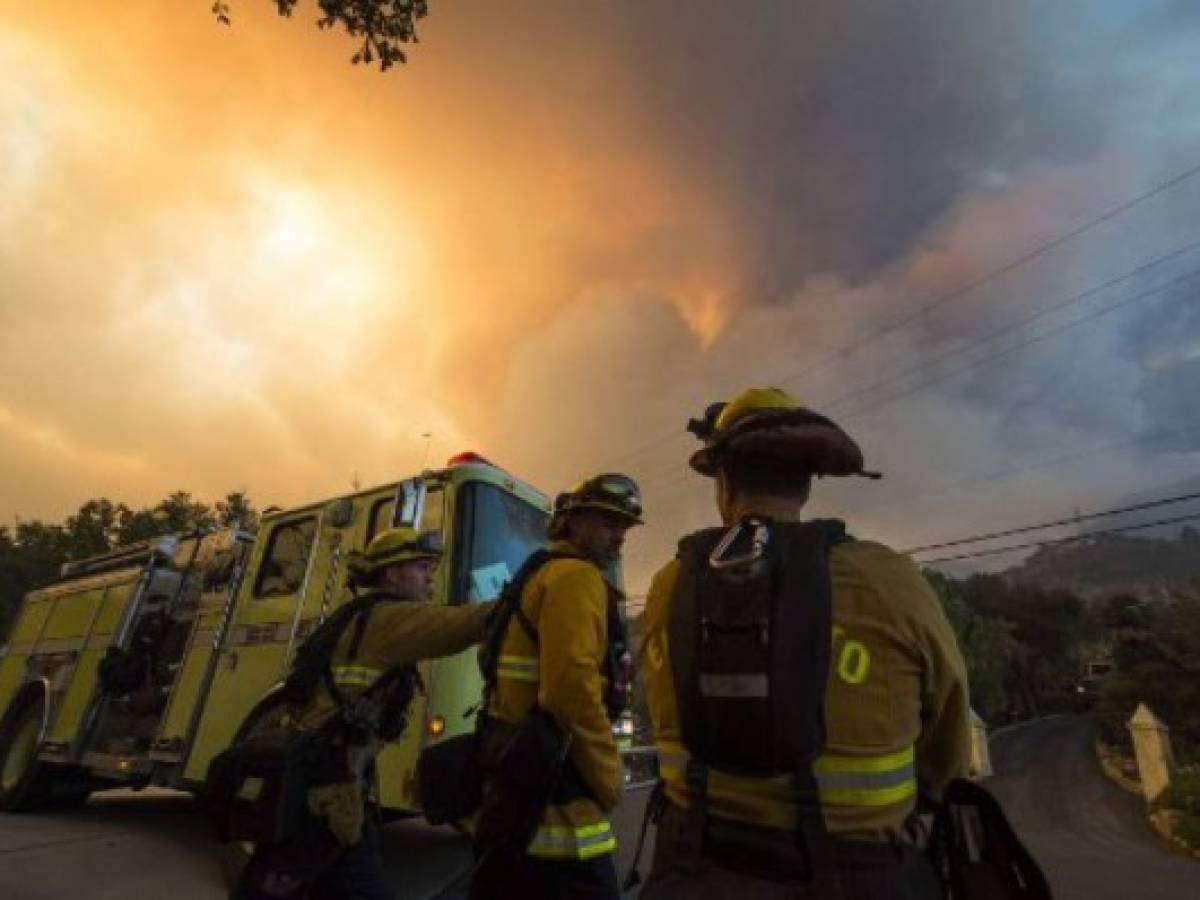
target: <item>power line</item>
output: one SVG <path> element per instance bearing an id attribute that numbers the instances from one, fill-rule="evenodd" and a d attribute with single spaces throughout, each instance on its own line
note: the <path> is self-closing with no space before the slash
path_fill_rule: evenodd
<path id="1" fill-rule="evenodd" d="M 929 566 L 947 562 L 970 559 L 1003 554 L 1020 550 L 1042 547 L 1085 540 L 1090 538 L 1200 520 L 1200 514 L 1192 514 L 1157 521 L 1090 532 L 1070 537 L 1012 545 L 1008 547 L 919 561 L 922 566 Z"/>
<path id="2" fill-rule="evenodd" d="M 982 357 L 962 366 L 861 408 L 846 416 L 842 420 L 856 419 L 966 372 L 995 361 L 1070 330 L 1093 321 L 1132 304 L 1164 292 L 1180 285 L 1200 275 L 1200 267 L 1162 285 L 1144 291 L 1094 311 L 1077 319 L 1028 338 L 1004 349 Z"/>
<path id="3" fill-rule="evenodd" d="M 986 273 L 968 284 L 938 298 L 897 319 L 865 337 L 852 342 L 793 374 L 778 381 L 782 385 L 810 374 L 837 359 L 846 357 L 864 346 L 905 327 L 936 309 L 971 293 L 986 284 L 1034 260 L 1105 223 L 1150 199 L 1181 184 L 1200 173 L 1200 163 L 1181 173 L 1077 226 L 1069 231 Z"/>
<path id="4" fill-rule="evenodd" d="M 939 355 L 924 360 L 889 377 L 855 389 L 821 405 L 823 410 L 833 409 L 857 397 L 901 380 L 953 357 L 964 353 L 1004 335 L 1009 334 L 1053 313 L 1100 293 L 1166 262 L 1176 259 L 1200 247 L 1200 240 L 1196 240 L 1141 264 L 1129 271 L 1064 299 L 1053 303 L 1028 316 L 998 328 L 963 346 L 952 348 Z"/>
<path id="5" fill-rule="evenodd" d="M 1160 294 L 1200 276 L 1199 267 L 1165 283 L 1127 297 L 1068 322 L 991 353 L 862 407 L 842 417 L 842 422 L 860 418 L 957 376 L 1010 355 L 1093 321 L 1132 304 Z M 870 386 L 852 391 L 823 405 L 827 408 L 859 394 L 897 381 L 925 367 L 924 363 L 890 379 L 884 379 Z M 1144 266 L 1116 279 L 1060 303 L 1032 317 L 1024 323 L 1040 317 L 1045 313 L 1081 299 L 1133 275 Z M 1010 329 L 1006 328 L 980 339 L 962 350 L 970 349 L 987 342 L 998 334 Z M 663 487 L 671 487 L 685 479 L 678 478 L 662 483 Z M 1177 256 L 1188 248 L 1182 248 L 1159 259 L 1163 260 Z M 1195 242 L 1188 247 L 1200 247 L 1200 242 Z M 940 362 L 948 356 L 944 356 L 932 362 Z M 1144 265 L 1153 265 L 1154 261 Z"/>
<path id="6" fill-rule="evenodd" d="M 911 503 L 918 500 L 942 497 L 973 487 L 999 483 L 1021 474 L 1041 469 L 1050 468 L 1069 462 L 1076 462 L 1128 447 L 1161 440 L 1200 434 L 1200 423 L 1177 429 L 1161 430 L 1113 442 L 1090 449 L 1068 453 L 1016 467 L 998 470 L 979 476 L 965 479 L 931 493 L 926 489 L 878 504 L 877 509 L 887 508 L 900 503 Z"/>
<path id="7" fill-rule="evenodd" d="M 785 384 L 799 379 L 855 353 L 860 349 L 909 325 L 938 308 L 972 293 L 984 285 L 1017 269 L 1157 196 L 1180 185 L 1200 173 L 1199 163 L 1116 206 L 1109 209 L 949 293 L 940 296 L 909 313 L 875 330 L 836 349 L 798 371 L 775 380 L 777 384 Z M 662 445 L 679 436 L 677 432 L 671 431 L 609 459 L 610 463 L 600 468 L 611 468 L 624 461 L 641 455 Z"/>
<path id="8" fill-rule="evenodd" d="M 1085 521 L 1186 502 L 1200 499 L 1200 491 L 1137 504 L 1058 520 L 1040 524 L 1023 526 L 960 539 L 925 545 L 904 550 L 904 554 L 915 554 L 985 541 L 1074 524 L 1078 522 Z"/>

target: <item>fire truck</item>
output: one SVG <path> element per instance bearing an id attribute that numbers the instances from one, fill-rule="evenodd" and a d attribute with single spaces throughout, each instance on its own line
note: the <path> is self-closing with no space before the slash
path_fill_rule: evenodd
<path id="1" fill-rule="evenodd" d="M 80 804 L 94 789 L 153 785 L 195 791 L 202 787 L 211 757 L 256 729 L 285 723 L 289 708 L 276 695 L 299 643 L 348 596 L 346 554 L 364 547 L 379 531 L 402 524 L 441 534 L 447 550 L 432 593 L 434 602 L 459 605 L 494 598 L 528 555 L 544 543 L 549 504 L 545 495 L 474 454 L 459 454 L 443 468 L 401 481 L 263 516 L 256 536 L 235 528 L 150 540 L 63 566 L 60 579 L 27 595 L 0 655 L 0 810 L 29 811 Z M 378 792 L 385 810 L 416 811 L 414 763 L 424 745 L 470 729 L 482 686 L 473 652 L 420 665 L 427 690 L 414 701 L 407 730 L 380 756 Z"/>

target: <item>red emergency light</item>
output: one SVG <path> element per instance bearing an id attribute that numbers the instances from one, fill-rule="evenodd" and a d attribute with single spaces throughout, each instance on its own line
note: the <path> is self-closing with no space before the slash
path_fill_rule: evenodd
<path id="1" fill-rule="evenodd" d="M 470 451 L 464 451 L 451 456 L 446 463 L 446 467 L 452 467 L 470 464 L 480 464 L 489 466 L 494 468 L 498 468 L 494 463 L 477 453 Z"/>

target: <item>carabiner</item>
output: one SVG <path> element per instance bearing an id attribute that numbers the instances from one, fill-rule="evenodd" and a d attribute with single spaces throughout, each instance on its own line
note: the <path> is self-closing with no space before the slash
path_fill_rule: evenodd
<path id="1" fill-rule="evenodd" d="M 769 539 L 769 531 L 766 523 L 759 519 L 749 518 L 731 527 L 711 553 L 709 557 L 709 564 L 713 569 L 722 570 L 752 562 L 763 556 Z M 743 555 L 727 559 L 722 558 L 725 552 L 733 545 L 743 528 L 753 528 L 750 549 Z"/>

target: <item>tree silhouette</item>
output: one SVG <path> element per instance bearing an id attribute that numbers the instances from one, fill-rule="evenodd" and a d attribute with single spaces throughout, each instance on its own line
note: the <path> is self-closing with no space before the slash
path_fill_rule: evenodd
<path id="1" fill-rule="evenodd" d="M 428 10 L 426 0 L 316 0 L 320 13 L 316 23 L 319 29 L 328 30 L 340 27 L 353 38 L 360 40 L 360 46 L 350 59 L 354 64 L 378 62 L 382 71 L 387 71 L 393 64 L 407 62 L 404 45 L 417 42 L 416 21 L 426 15 Z M 230 25 L 232 16 L 231 4 L 225 0 L 215 0 L 211 10 L 220 23 Z M 291 17 L 299 0 L 273 0 L 281 16 Z"/>

